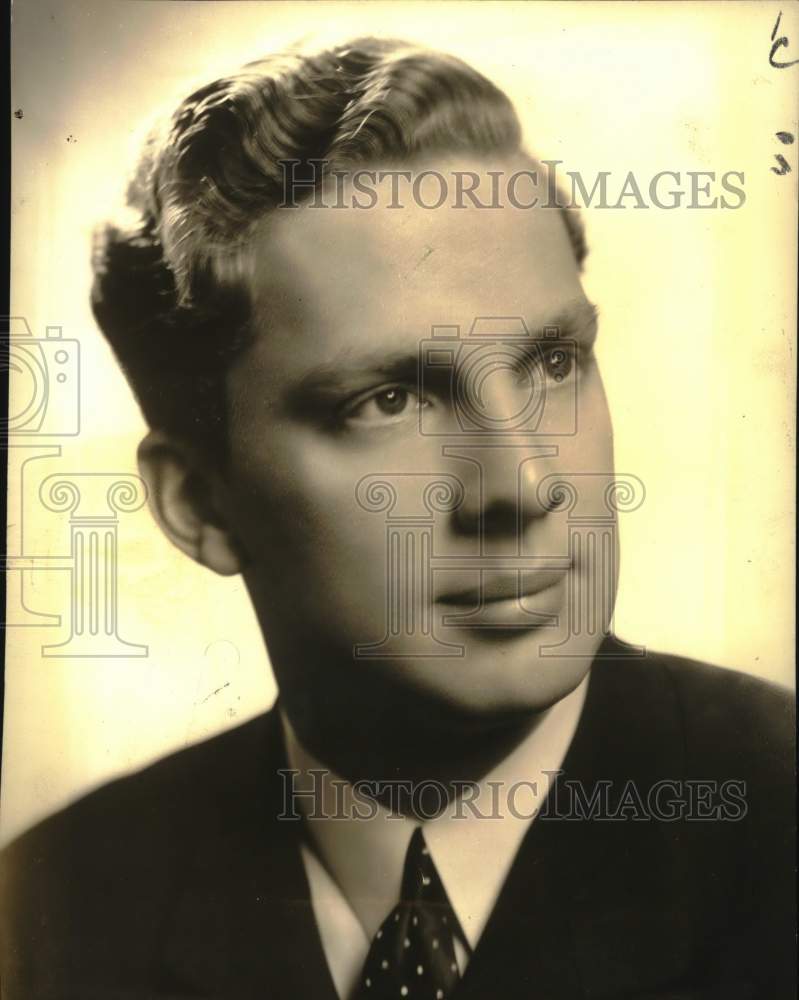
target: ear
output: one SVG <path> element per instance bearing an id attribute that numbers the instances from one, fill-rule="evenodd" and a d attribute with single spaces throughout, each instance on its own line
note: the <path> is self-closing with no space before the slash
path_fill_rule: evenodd
<path id="1" fill-rule="evenodd" d="M 189 447 L 162 431 L 151 431 L 140 444 L 138 451 L 139 469 L 148 486 L 150 507 L 157 522 L 168 538 L 179 548 L 197 562 L 222 575 L 235 575 L 242 570 L 242 562 L 235 542 L 214 502 L 214 482 L 206 464 L 202 463 Z"/>

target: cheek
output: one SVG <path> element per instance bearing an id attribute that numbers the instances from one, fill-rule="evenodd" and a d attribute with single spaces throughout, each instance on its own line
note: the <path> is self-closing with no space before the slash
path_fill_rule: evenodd
<path id="1" fill-rule="evenodd" d="M 553 469 L 560 473 L 613 473 L 613 434 L 609 411 L 601 379 L 598 370 L 594 367 L 586 371 L 578 387 L 575 432 L 547 439 L 558 447 L 558 457 L 553 460 Z"/>
<path id="2" fill-rule="evenodd" d="M 231 522 L 236 525 L 239 539 L 248 555 L 258 563 L 258 567 L 282 576 L 312 565 L 318 568 L 329 562 L 332 573 L 343 563 L 361 560 L 383 542 L 375 519 L 357 506 L 354 490 L 361 473 L 355 462 L 342 455 L 332 456 L 329 448 L 314 435 L 277 430 L 270 440 L 250 449 L 240 447 L 233 456 L 227 496 Z"/>

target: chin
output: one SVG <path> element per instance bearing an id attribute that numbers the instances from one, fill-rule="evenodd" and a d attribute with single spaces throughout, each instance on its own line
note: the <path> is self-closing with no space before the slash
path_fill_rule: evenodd
<path id="1" fill-rule="evenodd" d="M 463 657 L 418 659 L 392 664 L 390 668 L 396 670 L 398 680 L 417 713 L 438 723 L 481 728 L 501 724 L 509 719 L 544 711 L 573 691 L 584 678 L 590 666 L 597 642 L 591 650 L 581 655 L 546 657 L 496 646 L 467 649 Z"/>

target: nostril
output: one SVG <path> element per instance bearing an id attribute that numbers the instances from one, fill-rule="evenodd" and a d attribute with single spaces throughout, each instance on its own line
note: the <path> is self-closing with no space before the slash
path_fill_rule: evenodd
<path id="1" fill-rule="evenodd" d="M 521 534 L 521 525 L 522 519 L 516 505 L 505 501 L 498 501 L 486 507 L 482 517 L 482 530 L 485 536 L 502 536 L 510 538 L 518 538 Z"/>

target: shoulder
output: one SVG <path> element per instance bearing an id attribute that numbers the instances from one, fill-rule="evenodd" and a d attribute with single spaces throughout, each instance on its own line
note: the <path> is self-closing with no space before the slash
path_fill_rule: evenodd
<path id="1" fill-rule="evenodd" d="M 668 654 L 654 653 L 648 657 L 650 665 L 659 670 L 672 692 L 689 760 L 704 760 L 709 764 L 723 760 L 738 767 L 746 774 L 784 773 L 792 769 L 794 754 L 795 700 L 790 690 L 746 673 Z"/>
<path id="2" fill-rule="evenodd" d="M 556 783 L 550 814 L 570 821 L 559 828 L 558 841 L 574 845 L 570 855 L 578 860 L 580 890 L 617 934 L 605 937 L 604 951 L 633 966 L 632 943 L 659 940 L 667 945 L 646 975 L 656 968 L 663 954 L 684 965 L 691 984 L 713 983 L 724 996 L 723 984 L 756 983 L 752 997 L 792 996 L 772 989 L 773 983 L 791 982 L 795 948 L 793 874 L 794 861 L 793 700 L 790 692 L 747 674 L 681 657 L 633 647 L 610 638 L 603 643 L 592 666 L 583 714 L 564 763 L 564 779 Z M 650 955 L 646 943 L 639 954 Z"/>
<path id="3" fill-rule="evenodd" d="M 39 845 L 78 844 L 79 838 L 89 830 L 104 829 L 108 840 L 166 837 L 170 829 L 195 820 L 202 814 L 211 813 L 235 800 L 235 790 L 255 780 L 255 772 L 263 757 L 269 734 L 275 723 L 270 712 L 223 733 L 170 754 L 135 772 L 107 783 L 39 823 L 5 848 L 4 855 L 30 854 Z"/>
<path id="4" fill-rule="evenodd" d="M 795 700 L 791 691 L 749 674 L 666 653 L 632 647 L 612 637 L 603 644 L 592 668 L 581 745 L 585 760 L 599 752 L 606 765 L 624 769 L 637 760 L 641 773 L 744 783 L 754 797 L 778 793 L 782 803 L 791 801 L 794 785 L 795 739 Z"/>
<path id="5" fill-rule="evenodd" d="M 688 748 L 700 741 L 718 746 L 726 751 L 751 749 L 767 755 L 783 756 L 790 751 L 794 736 L 795 700 L 793 693 L 786 688 L 744 672 L 703 662 L 693 659 L 647 649 L 642 654 L 634 655 L 636 649 L 614 637 L 606 642 L 592 672 L 600 675 L 596 680 L 618 700 L 626 693 L 627 711 L 670 716 L 681 729 Z"/>
<path id="6" fill-rule="evenodd" d="M 276 766 L 268 748 L 278 726 L 274 713 L 267 713 L 227 732 L 170 755 L 137 772 L 108 783 L 41 822 L 9 844 L 0 855 L 0 932 L 3 968 L 22 975 L 17 966 L 38 954 L 53 968 L 65 963 L 80 938 L 109 941 L 109 961 L 119 961 L 123 952 L 132 964 L 148 953 L 159 917 L 170 906 L 200 831 L 207 831 L 244 811 L 254 799 L 264 768 Z"/>
<path id="7" fill-rule="evenodd" d="M 719 923 L 735 912 L 737 924 L 726 929 L 730 966 L 753 959 L 757 969 L 751 976 L 791 983 L 795 964 L 795 904 L 793 886 L 796 816 L 795 753 L 795 699 L 791 691 L 746 673 L 667 654 L 651 654 L 647 666 L 660 674 L 664 696 L 672 704 L 682 752 L 683 790 L 690 805 L 687 823 L 680 826 L 677 839 L 679 863 L 689 872 L 694 911 L 699 913 L 709 900 L 722 900 L 718 904 Z M 771 986 L 758 995 L 784 995 Z M 793 987 L 787 987 L 784 996 L 793 995 Z M 716 822 L 700 822 L 710 816 Z"/>

